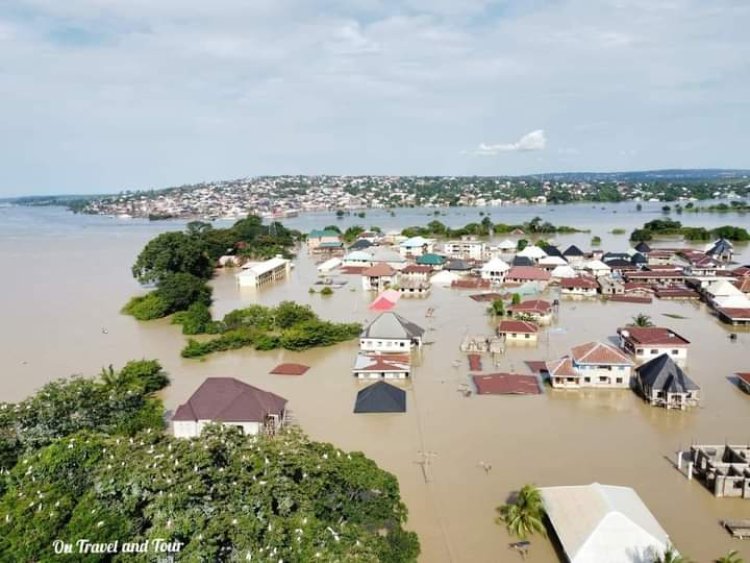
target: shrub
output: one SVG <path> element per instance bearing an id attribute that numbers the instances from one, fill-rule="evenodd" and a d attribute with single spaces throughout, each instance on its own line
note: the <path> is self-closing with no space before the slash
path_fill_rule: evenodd
<path id="1" fill-rule="evenodd" d="M 123 308 L 122 312 L 142 321 L 151 320 L 161 318 L 168 314 L 168 306 L 160 296 L 154 290 L 146 295 L 133 297 Z"/>

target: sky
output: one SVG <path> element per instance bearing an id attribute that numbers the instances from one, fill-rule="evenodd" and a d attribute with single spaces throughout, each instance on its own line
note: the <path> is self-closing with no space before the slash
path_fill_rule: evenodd
<path id="1" fill-rule="evenodd" d="M 0 0 L 0 196 L 57 193 L 105 193 L 268 174 L 503 175 L 565 171 L 603 171 L 669 168 L 750 168 L 750 2 L 744 0 L 49 0 Z"/>

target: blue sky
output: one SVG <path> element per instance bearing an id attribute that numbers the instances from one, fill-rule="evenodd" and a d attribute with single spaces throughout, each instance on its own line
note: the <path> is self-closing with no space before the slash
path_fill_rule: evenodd
<path id="1" fill-rule="evenodd" d="M 750 168 L 747 146 L 750 117 L 750 2 L 743 0 L 348 0 L 12 0 L 0 3 L 0 194 L 113 192 L 262 174 L 304 173 L 357 174 L 518 174 L 549 171 L 719 167 Z"/>

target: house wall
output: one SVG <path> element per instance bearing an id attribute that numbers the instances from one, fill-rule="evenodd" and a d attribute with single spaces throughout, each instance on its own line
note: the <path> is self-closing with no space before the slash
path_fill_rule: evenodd
<path id="1" fill-rule="evenodd" d="M 504 282 L 507 271 L 491 271 L 481 270 L 481 278 L 483 279 L 492 281 L 500 283 Z"/>
<path id="2" fill-rule="evenodd" d="M 362 278 L 363 289 L 366 291 L 381 291 L 388 288 L 395 283 L 395 276 L 376 276 L 372 277 L 363 275 Z"/>
<path id="3" fill-rule="evenodd" d="M 687 393 L 665 393 L 660 390 L 649 387 L 640 382 L 639 383 L 644 398 L 649 402 L 651 406 L 664 407 L 662 408 L 685 410 L 686 408 L 698 406 L 700 398 L 700 391 L 694 391 Z"/>
<path id="4" fill-rule="evenodd" d="M 182 438 L 187 438 L 198 437 L 206 425 L 213 422 L 209 420 L 203 420 L 199 421 L 173 421 L 173 432 L 175 437 Z M 263 424 L 255 422 L 225 422 L 221 425 L 231 427 L 236 426 L 241 428 L 244 434 L 249 435 L 255 435 L 261 432 Z"/>
<path id="5" fill-rule="evenodd" d="M 633 356 L 637 363 L 643 363 L 657 357 L 662 354 L 668 354 L 678 365 L 683 366 L 687 364 L 687 347 L 656 346 L 652 345 L 645 346 L 639 345 L 635 345 L 621 338 L 621 348 Z"/>
<path id="6" fill-rule="evenodd" d="M 506 332 L 502 333 L 505 337 L 506 342 L 511 343 L 537 343 L 538 339 L 538 333 L 521 333 Z"/>
<path id="7" fill-rule="evenodd" d="M 583 288 L 577 287 L 575 288 L 561 288 L 561 295 L 589 296 L 597 296 L 597 288 Z"/>
<path id="8" fill-rule="evenodd" d="M 413 345 L 410 339 L 360 339 L 360 349 L 364 351 L 406 351 L 411 349 Z"/>
<path id="9" fill-rule="evenodd" d="M 409 377 L 409 372 L 386 371 L 384 372 L 360 371 L 355 371 L 354 374 L 358 379 L 365 380 L 375 380 L 379 379 L 394 380 L 403 380 Z"/>
<path id="10" fill-rule="evenodd" d="M 631 386 L 632 370 L 631 366 L 621 365 L 603 365 L 573 364 L 580 377 L 580 387 L 593 388 L 621 388 L 626 389 Z"/>

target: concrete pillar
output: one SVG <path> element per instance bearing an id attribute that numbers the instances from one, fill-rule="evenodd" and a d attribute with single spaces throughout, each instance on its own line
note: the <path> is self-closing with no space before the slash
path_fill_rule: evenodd
<path id="1" fill-rule="evenodd" d="M 677 454 L 677 466 L 678 470 L 682 471 L 682 463 L 683 453 L 682 451 L 678 451 Z"/>
<path id="2" fill-rule="evenodd" d="M 693 476 L 693 469 L 694 463 L 692 460 L 688 462 L 687 473 L 688 471 L 687 476 L 689 480 L 692 480 Z"/>

